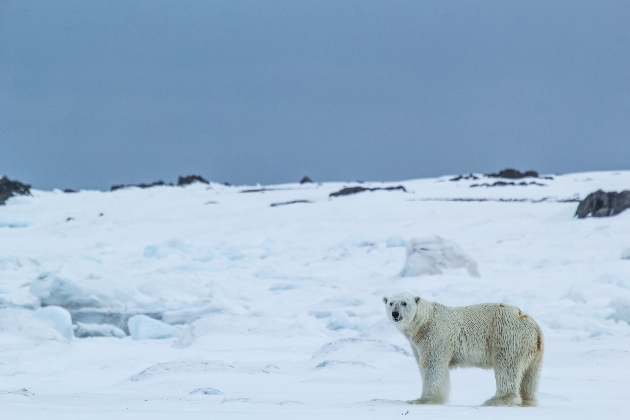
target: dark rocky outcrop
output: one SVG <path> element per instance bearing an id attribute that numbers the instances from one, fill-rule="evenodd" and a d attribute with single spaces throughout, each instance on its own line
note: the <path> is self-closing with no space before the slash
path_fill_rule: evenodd
<path id="1" fill-rule="evenodd" d="M 546 186 L 546 184 L 539 183 L 534 181 L 530 182 L 528 182 L 522 181 L 518 183 L 514 182 L 498 181 L 495 182 L 489 185 L 489 183 L 475 184 L 470 185 L 471 188 L 478 187 L 487 187 L 510 186 L 526 186 L 531 185 L 542 186 Z"/>
<path id="2" fill-rule="evenodd" d="M 254 193 L 261 192 L 274 191 L 278 189 L 270 189 L 266 188 L 262 187 L 264 188 L 248 189 L 240 191 L 240 193 Z"/>
<path id="3" fill-rule="evenodd" d="M 293 200 L 295 201 L 284 202 L 274 203 L 270 204 L 271 207 L 275 207 L 293 204 L 302 203 L 312 203 L 311 201 L 307 200 Z"/>
<path id="4" fill-rule="evenodd" d="M 189 185 L 193 183 L 198 182 L 205 184 L 209 184 L 209 181 L 198 175 L 189 175 L 184 177 L 180 176 L 179 175 L 177 185 L 182 186 Z"/>
<path id="5" fill-rule="evenodd" d="M 590 194 L 583 200 L 579 204 L 575 214 L 579 218 L 585 218 L 589 216 L 596 217 L 606 217 L 618 214 L 630 207 L 630 190 L 625 190 L 621 192 L 606 192 L 599 190 Z"/>
<path id="6" fill-rule="evenodd" d="M 541 199 L 517 198 L 421 198 L 413 200 L 415 201 L 434 201 L 457 202 L 490 202 L 513 203 L 559 203 L 580 202 L 580 200 L 576 198 L 566 198 L 560 199 L 553 197 L 544 197 Z"/>
<path id="7" fill-rule="evenodd" d="M 354 187 L 346 187 L 339 191 L 331 193 L 328 197 L 334 197 L 341 196 L 350 195 L 366 191 L 370 191 L 383 190 L 387 191 L 400 190 L 406 192 L 405 186 L 387 187 L 383 188 L 379 187 L 375 188 L 369 188 L 358 186 Z"/>
<path id="8" fill-rule="evenodd" d="M 479 179 L 477 176 L 471 173 L 467 175 L 465 174 L 460 175 L 454 178 L 451 178 L 449 181 L 471 180 L 475 180 Z"/>
<path id="9" fill-rule="evenodd" d="M 487 177 L 514 179 L 528 178 L 526 177 L 538 178 L 539 176 L 538 172 L 532 170 L 524 172 L 519 171 L 514 169 L 509 168 L 500 171 L 497 173 L 486 174 Z"/>
<path id="10" fill-rule="evenodd" d="M 157 186 L 175 186 L 171 183 L 166 183 L 160 180 L 147 184 L 148 183 L 132 184 L 123 184 L 113 185 L 110 189 L 110 191 L 115 191 L 121 189 L 132 187 L 145 188 L 149 188 Z M 209 181 L 199 175 L 189 175 L 187 176 L 179 176 L 178 179 L 177 186 L 185 186 L 197 182 L 209 184 Z M 228 185 L 226 182 L 224 185 Z"/>
<path id="11" fill-rule="evenodd" d="M 304 176 L 300 181 L 300 184 L 310 183 L 314 182 L 307 176 Z"/>
<path id="12" fill-rule="evenodd" d="M 18 181 L 14 181 L 9 179 L 4 175 L 0 180 L 0 205 L 5 204 L 6 200 L 13 196 L 20 195 L 30 195 L 30 190 L 31 186 L 27 184 L 24 184 Z"/>
<path id="13" fill-rule="evenodd" d="M 121 189 L 132 187 L 144 188 L 148 188 L 158 186 L 173 186 L 172 182 L 168 184 L 160 180 L 149 184 L 144 183 L 136 184 L 123 184 L 115 185 L 110 188 L 110 191 L 115 191 Z"/>

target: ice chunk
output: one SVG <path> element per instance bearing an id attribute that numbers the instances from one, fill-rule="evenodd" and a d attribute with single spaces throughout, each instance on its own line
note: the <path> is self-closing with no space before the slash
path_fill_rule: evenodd
<path id="1" fill-rule="evenodd" d="M 105 324 L 89 324 L 85 323 L 77 322 L 76 326 L 74 330 L 74 335 L 79 338 L 92 337 L 113 337 L 122 338 L 126 337 L 125 332 L 121 329 L 113 325 Z"/>
<path id="2" fill-rule="evenodd" d="M 43 273 L 32 282 L 30 289 L 31 293 L 39 299 L 43 305 L 55 305 L 62 306 L 66 308 L 93 307 L 97 307 L 101 305 L 101 301 L 94 295 L 78 286 L 75 282 L 51 273 Z"/>
<path id="3" fill-rule="evenodd" d="M 397 247 L 405 247 L 406 243 L 404 239 L 400 236 L 394 235 L 396 236 L 390 236 L 386 241 L 386 245 L 388 248 Z"/>
<path id="4" fill-rule="evenodd" d="M 170 325 L 183 324 L 189 324 L 202 317 L 215 313 L 221 313 L 225 310 L 221 306 L 213 305 L 208 305 L 200 307 L 163 312 L 162 321 Z"/>
<path id="5" fill-rule="evenodd" d="M 19 343 L 20 342 L 27 342 L 32 340 L 39 342 L 50 340 L 62 341 L 66 339 L 57 331 L 51 328 L 33 316 L 33 311 L 23 309 L 11 308 L 4 308 L 0 310 L 0 336 L 2 341 L 5 345 L 11 342 Z"/>
<path id="6" fill-rule="evenodd" d="M 122 312 L 133 315 L 138 313 L 158 311 L 162 309 L 161 303 L 139 292 L 135 285 L 124 273 L 109 270 L 105 268 L 105 273 L 99 273 L 103 269 L 99 266 L 96 274 L 78 273 L 74 270 L 67 275 L 56 273 L 42 273 L 32 282 L 29 289 L 31 294 L 38 299 L 42 306 L 62 306 L 71 312 L 73 320 L 88 323 L 104 323 L 113 324 L 122 329 L 126 329 L 126 316 L 123 326 L 111 321 L 76 318 L 75 313 L 82 310 L 109 312 Z"/>
<path id="7" fill-rule="evenodd" d="M 107 324 L 112 325 L 120 329 L 126 333 L 128 333 L 128 319 L 139 314 L 137 311 L 128 311 L 103 308 L 81 308 L 79 309 L 72 309 L 70 310 L 73 320 L 78 323 L 79 322 L 86 324 Z M 159 313 L 148 313 L 154 315 L 158 317 Z"/>
<path id="8" fill-rule="evenodd" d="M 630 248 L 625 248 L 621 253 L 621 258 L 623 259 L 630 260 Z"/>
<path id="9" fill-rule="evenodd" d="M 56 330 L 69 340 L 74 336 L 73 332 L 71 316 L 69 312 L 65 309 L 57 306 L 48 306 L 37 310 L 34 313 L 35 318 Z"/>
<path id="10" fill-rule="evenodd" d="M 624 321 L 630 325 L 630 302 L 621 298 L 619 298 L 612 301 L 609 305 L 609 307 L 613 308 L 614 312 L 605 319 L 611 319 L 615 321 L 615 322 Z"/>
<path id="11" fill-rule="evenodd" d="M 158 339 L 164 339 L 173 337 L 177 335 L 179 331 L 178 329 L 174 327 L 144 315 L 138 315 L 131 317 L 128 321 L 128 327 L 133 340 Z"/>
<path id="12" fill-rule="evenodd" d="M 456 243 L 437 236 L 424 238 L 410 240 L 407 244 L 407 258 L 403 269 L 399 275 L 406 277 L 441 274 L 443 269 L 453 269 L 465 267 L 471 276 L 479 277 L 479 274 L 476 262 L 469 257 Z"/>

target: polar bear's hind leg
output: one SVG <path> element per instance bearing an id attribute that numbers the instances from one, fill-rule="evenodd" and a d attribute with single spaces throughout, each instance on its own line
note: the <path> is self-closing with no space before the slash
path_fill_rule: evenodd
<path id="1" fill-rule="evenodd" d="M 522 406 L 536 406 L 537 404 L 536 396 L 542 364 L 542 355 L 537 355 L 526 370 L 523 376 L 520 388 L 520 393 L 522 400 Z"/>
<path id="2" fill-rule="evenodd" d="M 524 373 L 517 363 L 511 363 L 509 364 L 501 364 L 495 368 L 495 376 L 497 389 L 495 396 L 484 402 L 483 406 L 516 406 L 521 405 L 522 402 L 519 390 L 522 378 Z"/>

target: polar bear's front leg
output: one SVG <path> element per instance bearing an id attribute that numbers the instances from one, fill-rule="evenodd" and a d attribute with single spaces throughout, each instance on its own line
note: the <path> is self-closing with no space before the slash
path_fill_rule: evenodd
<path id="1" fill-rule="evenodd" d="M 426 367 L 420 366 L 423 384 L 423 388 L 421 398 L 407 402 L 411 404 L 444 404 L 448 398 L 450 384 L 448 364 L 438 360 L 433 360 L 426 363 Z"/>
<path id="2" fill-rule="evenodd" d="M 421 376 L 422 374 L 422 366 L 419 353 L 414 345 L 412 343 L 412 349 L 414 357 L 421 372 Z"/>

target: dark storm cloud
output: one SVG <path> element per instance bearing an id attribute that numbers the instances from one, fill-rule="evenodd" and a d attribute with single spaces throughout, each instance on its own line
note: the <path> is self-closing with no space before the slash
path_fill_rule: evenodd
<path id="1" fill-rule="evenodd" d="M 630 7 L 625 1 L 461 1 L 317 1 L 0 1 L 0 172 L 41 187 L 106 188 L 111 184 L 160 180 L 174 181 L 177 175 L 199 173 L 213 180 L 240 183 L 272 183 L 296 181 L 306 173 L 316 180 L 394 180 L 474 171 L 489 172 L 508 166 L 552 172 L 629 168 L 630 156 Z"/>

